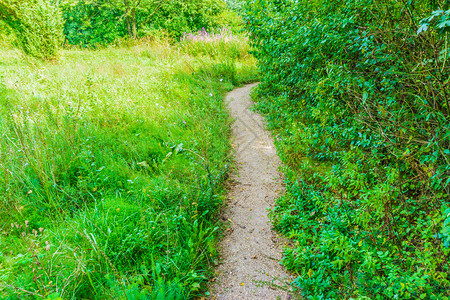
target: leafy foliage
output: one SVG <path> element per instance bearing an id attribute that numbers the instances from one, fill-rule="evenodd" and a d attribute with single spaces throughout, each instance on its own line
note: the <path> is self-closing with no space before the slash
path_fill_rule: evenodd
<path id="1" fill-rule="evenodd" d="M 49 0 L 29 0 L 25 1 L 11 0 L 2 0 L 0 3 L 0 19 L 10 26 L 14 31 L 21 49 L 27 54 L 37 58 L 46 59 L 51 59 L 57 56 L 57 52 L 62 42 L 63 37 L 62 30 L 62 17 L 58 5 Z"/>
<path id="2" fill-rule="evenodd" d="M 448 14 L 445 1 L 387 1 L 369 0 L 347 1 L 295 1 L 255 0 L 247 6 L 246 22 L 251 33 L 260 72 L 263 76 L 258 93 L 260 100 L 257 107 L 266 114 L 271 128 L 275 130 L 279 152 L 287 165 L 288 193 L 280 200 L 272 215 L 277 228 L 294 241 L 294 248 L 286 250 L 284 264 L 299 275 L 294 284 L 305 297 L 312 299 L 448 299 L 450 290 L 449 243 L 448 236 L 450 195 L 450 100 L 448 95 L 450 68 L 448 62 Z"/>
<path id="3" fill-rule="evenodd" d="M 90 3 L 85 3 L 81 1 L 70 6 L 63 6 L 65 24 L 64 25 L 64 34 L 69 44 L 85 46 L 94 45 L 105 45 L 111 43 L 115 40 L 126 35 L 126 30 L 124 22 L 120 20 L 123 14 L 121 11 L 110 7 L 106 8 Z"/>
<path id="4" fill-rule="evenodd" d="M 77 45 L 91 46 L 108 44 L 117 39 L 127 36 L 135 38 L 145 36 L 160 35 L 160 31 L 167 32 L 171 38 L 179 38 L 183 33 L 203 29 L 209 30 L 221 23 L 227 23 L 228 15 L 223 18 L 218 17 L 225 9 L 225 3 L 220 0 L 210 0 L 206 1 L 194 0 L 163 1 L 157 0 L 135 1 L 89 1 L 79 0 L 74 1 L 70 0 L 64 3 L 63 7 L 65 23 L 65 33 L 69 43 Z"/>

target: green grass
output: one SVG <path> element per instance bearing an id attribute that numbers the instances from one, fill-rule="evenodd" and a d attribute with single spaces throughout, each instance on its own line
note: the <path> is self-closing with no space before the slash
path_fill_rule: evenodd
<path id="1" fill-rule="evenodd" d="M 223 197 L 223 182 L 231 165 L 229 133 L 230 118 L 223 102 L 224 93 L 238 84 L 256 80 L 255 61 L 248 53 L 247 41 L 241 37 L 241 43 L 222 43 L 219 55 L 196 55 L 186 50 L 186 46 L 169 45 L 163 41 L 138 43 L 130 47 L 111 47 L 95 51 L 73 49 L 63 51 L 58 62 L 43 62 L 26 58 L 14 50 L 0 50 L 0 261 L 0 299 L 62 298 L 67 299 L 183 299 L 204 295 L 206 283 L 217 258 L 216 243 L 219 227 L 216 216 Z"/>

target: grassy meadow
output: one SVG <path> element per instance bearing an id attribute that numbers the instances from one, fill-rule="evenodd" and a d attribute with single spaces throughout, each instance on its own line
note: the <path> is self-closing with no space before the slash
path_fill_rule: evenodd
<path id="1" fill-rule="evenodd" d="M 223 183 L 231 166 L 229 132 L 230 118 L 223 102 L 225 92 L 242 83 L 256 80 L 255 61 L 248 53 L 249 48 L 246 38 L 223 32 L 211 35 L 195 34 L 174 45 L 164 40 L 138 42 L 96 50 L 65 49 L 56 61 L 44 62 L 26 57 L 17 50 L 4 47 L 0 54 L 0 299 L 136 299 L 183 299 L 204 296 L 206 283 L 217 258 L 216 243 L 220 230 L 216 216 L 224 195 Z"/>

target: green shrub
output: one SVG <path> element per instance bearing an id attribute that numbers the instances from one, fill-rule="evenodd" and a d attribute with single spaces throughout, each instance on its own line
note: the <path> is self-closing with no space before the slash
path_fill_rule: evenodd
<path id="1" fill-rule="evenodd" d="M 221 0 L 210 0 L 206 1 L 192 0 L 162 1 L 129 1 L 129 8 L 125 7 L 123 1 L 79 1 L 68 1 L 63 7 L 65 24 L 64 31 L 69 44 L 93 47 L 97 45 L 111 44 L 114 40 L 127 37 L 131 38 L 160 35 L 162 33 L 168 34 L 170 38 L 177 39 L 181 37 L 184 32 L 189 32 L 205 28 L 209 30 L 224 24 L 230 25 L 234 28 L 238 27 L 239 17 L 232 13 L 226 14 L 225 3 Z M 130 27 L 135 27 L 135 33 Z"/>
<path id="2" fill-rule="evenodd" d="M 64 24 L 64 33 L 68 43 L 72 45 L 91 46 L 106 45 L 122 37 L 126 36 L 126 30 L 124 22 L 121 22 L 122 12 L 113 8 L 105 8 L 89 2 L 80 1 L 74 5 L 64 6 L 63 12 Z"/>
<path id="3" fill-rule="evenodd" d="M 262 80 L 258 94 L 258 108 L 266 114 L 271 128 L 276 132 L 279 151 L 285 163 L 289 182 L 287 194 L 280 199 L 272 215 L 277 229 L 293 240 L 294 248 L 286 250 L 284 264 L 299 275 L 294 284 L 308 299 L 448 299 L 450 287 L 448 228 L 448 209 L 450 205 L 450 104 L 448 96 L 450 69 L 448 62 L 448 13 L 445 1 L 386 1 L 370 0 L 348 1 L 295 1 L 257 0 L 247 7 L 246 21 L 251 34 Z"/>
<path id="4" fill-rule="evenodd" d="M 225 9 L 219 14 L 213 17 L 213 22 L 215 28 L 228 28 L 234 33 L 242 33 L 244 29 L 244 26 L 242 17 L 236 12 L 230 9 Z"/>
<path id="5" fill-rule="evenodd" d="M 14 30 L 18 43 L 23 51 L 27 54 L 34 57 L 42 59 L 51 59 L 56 57 L 58 50 L 61 45 L 63 40 L 62 27 L 62 16 L 58 4 L 50 0 L 30 0 L 24 1 L 8 0 L 0 1 L 0 17 Z"/>

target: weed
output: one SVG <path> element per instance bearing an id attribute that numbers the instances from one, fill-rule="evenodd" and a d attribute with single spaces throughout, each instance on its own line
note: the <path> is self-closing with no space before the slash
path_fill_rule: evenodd
<path id="1" fill-rule="evenodd" d="M 222 100 L 226 90 L 241 82 L 255 78 L 254 60 L 248 55 L 235 55 L 226 41 L 220 58 L 208 54 L 195 56 L 162 40 L 139 42 L 126 48 L 111 47 L 95 51 L 81 50 L 64 50 L 58 63 L 21 61 L 16 52 L 5 50 L 0 53 L 0 60 L 8 61 L 0 70 L 0 194 L 0 216 L 6 224 L 28 220 L 29 228 L 45 228 L 44 232 L 25 240 L 12 231 L 3 229 L 0 241 L 9 250 L 0 252 L 0 298 L 23 299 L 38 297 L 77 299 L 183 299 L 202 295 L 217 253 L 215 249 L 217 230 L 216 211 L 221 204 L 222 186 L 230 165 L 229 117 Z M 32 270 L 29 265 L 46 266 Z M 11 238 L 22 242 L 9 244 Z"/>

